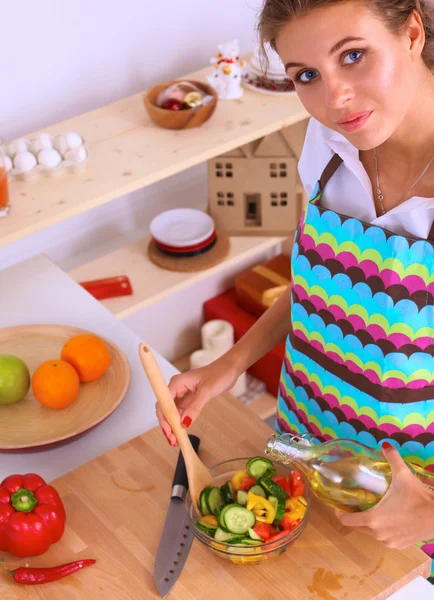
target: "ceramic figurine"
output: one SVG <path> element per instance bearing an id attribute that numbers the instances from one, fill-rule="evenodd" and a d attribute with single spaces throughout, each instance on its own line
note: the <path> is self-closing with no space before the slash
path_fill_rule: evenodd
<path id="1" fill-rule="evenodd" d="M 243 96 L 244 91 L 241 84 L 245 66 L 245 61 L 239 59 L 239 41 L 235 39 L 230 42 L 218 45 L 218 51 L 215 57 L 212 58 L 210 62 L 215 65 L 213 73 L 207 77 L 208 83 L 214 87 L 217 92 L 220 99 L 237 99 Z"/>

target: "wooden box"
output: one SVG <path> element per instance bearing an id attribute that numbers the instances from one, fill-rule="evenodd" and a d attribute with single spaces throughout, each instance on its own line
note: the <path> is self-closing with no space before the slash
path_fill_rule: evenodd
<path id="1" fill-rule="evenodd" d="M 280 254 L 267 261 L 263 264 L 256 266 L 239 276 L 235 282 L 236 297 L 239 305 L 250 313 L 256 316 L 261 316 L 277 299 L 287 288 L 290 283 L 290 257 L 284 254 Z"/>

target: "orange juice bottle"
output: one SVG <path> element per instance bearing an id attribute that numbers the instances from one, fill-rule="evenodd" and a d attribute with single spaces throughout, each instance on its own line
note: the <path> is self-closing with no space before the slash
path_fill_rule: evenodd
<path id="1" fill-rule="evenodd" d="M 9 202 L 8 181 L 6 166 L 6 161 L 4 149 L 3 141 L 0 137 L 0 209 L 1 209 L 7 206 Z"/>

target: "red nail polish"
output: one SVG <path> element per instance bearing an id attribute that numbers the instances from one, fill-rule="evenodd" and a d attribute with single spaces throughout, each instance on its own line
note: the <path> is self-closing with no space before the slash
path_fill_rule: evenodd
<path id="1" fill-rule="evenodd" d="M 169 437 L 164 430 L 164 429 L 162 430 L 164 435 L 169 443 L 170 445 L 171 443 L 171 442 L 169 438 Z"/>
<path id="2" fill-rule="evenodd" d="M 382 448 L 389 449 L 393 447 L 389 442 L 385 442 L 382 444 Z"/>
<path id="3" fill-rule="evenodd" d="M 184 417 L 184 418 L 182 422 L 182 425 L 186 428 L 190 427 L 191 423 L 192 423 L 192 419 L 188 416 Z"/>

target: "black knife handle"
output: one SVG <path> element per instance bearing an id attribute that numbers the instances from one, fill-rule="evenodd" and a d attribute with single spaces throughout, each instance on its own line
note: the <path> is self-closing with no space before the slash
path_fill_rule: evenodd
<path id="1" fill-rule="evenodd" d="M 173 488 L 176 486 L 181 486 L 188 490 L 188 481 L 186 469 L 184 459 L 181 451 L 180 451 L 173 480 L 172 487 Z M 189 434 L 189 438 L 192 445 L 197 454 L 199 448 L 200 442 L 200 438 L 194 435 Z"/>

